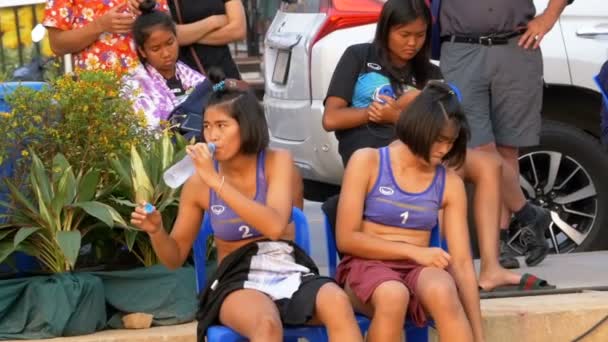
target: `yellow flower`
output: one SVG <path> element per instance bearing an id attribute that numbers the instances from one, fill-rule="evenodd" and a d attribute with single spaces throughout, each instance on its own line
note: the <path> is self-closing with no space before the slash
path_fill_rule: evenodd
<path id="1" fill-rule="evenodd" d="M 21 153 L 22 156 L 25 157 L 29 156 L 29 152 L 26 150 L 22 150 Z"/>
<path id="2" fill-rule="evenodd" d="M 11 113 L 7 112 L 0 112 L 0 116 L 5 118 L 9 118 L 11 117 Z"/>

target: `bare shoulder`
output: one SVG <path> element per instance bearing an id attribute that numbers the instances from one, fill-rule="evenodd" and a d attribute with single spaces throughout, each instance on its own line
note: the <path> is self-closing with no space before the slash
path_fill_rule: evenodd
<path id="1" fill-rule="evenodd" d="M 293 164 L 293 158 L 291 154 L 288 150 L 276 148 L 266 148 L 266 166 L 285 166 Z"/>
<path id="2" fill-rule="evenodd" d="M 446 175 L 445 180 L 445 187 L 443 199 L 443 203 L 445 206 L 446 202 L 452 200 L 456 201 L 466 201 L 466 195 L 465 190 L 464 183 L 462 179 L 453 169 L 445 168 Z"/>
<path id="3" fill-rule="evenodd" d="M 372 148 L 363 148 L 354 152 L 349 160 L 347 167 L 351 165 L 355 165 L 359 166 L 364 165 L 367 167 L 377 166 L 379 162 L 379 150 Z"/>

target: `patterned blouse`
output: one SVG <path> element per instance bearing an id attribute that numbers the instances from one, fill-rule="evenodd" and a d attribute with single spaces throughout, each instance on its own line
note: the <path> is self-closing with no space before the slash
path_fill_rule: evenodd
<path id="1" fill-rule="evenodd" d="M 75 67 L 87 69 L 121 70 L 125 71 L 133 68 L 139 64 L 131 34 L 123 34 L 103 32 L 95 42 L 80 52 L 73 54 Z M 110 8 L 122 4 L 125 0 L 47 0 L 43 25 L 47 27 L 56 28 L 60 30 L 69 30 L 81 28 L 93 22 L 107 12 Z M 157 0 L 159 10 L 168 11 L 166 0 Z"/>
<path id="2" fill-rule="evenodd" d="M 181 102 L 169 88 L 166 80 L 156 69 L 147 64 L 147 70 L 143 65 L 139 65 L 135 70 L 125 78 L 125 93 L 131 94 L 134 98 L 134 107 L 135 111 L 143 111 L 146 117 L 148 127 L 152 128 L 156 128 L 160 125 L 160 120 L 167 120 L 169 115 L 176 106 Z M 177 62 L 176 67 L 176 77 L 181 83 L 186 94 L 190 93 L 196 85 L 204 81 L 205 77 L 181 62 Z"/>

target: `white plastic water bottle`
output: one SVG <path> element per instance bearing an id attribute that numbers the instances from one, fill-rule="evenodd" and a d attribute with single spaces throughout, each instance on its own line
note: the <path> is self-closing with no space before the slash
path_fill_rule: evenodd
<path id="1" fill-rule="evenodd" d="M 193 175 L 195 171 L 195 167 L 192 160 L 188 154 L 183 159 L 178 162 L 165 171 L 163 175 L 163 179 L 168 186 L 175 189 L 182 185 L 189 177 Z M 215 150 L 215 145 L 212 143 L 210 143 L 207 145 L 212 155 L 214 154 Z"/>

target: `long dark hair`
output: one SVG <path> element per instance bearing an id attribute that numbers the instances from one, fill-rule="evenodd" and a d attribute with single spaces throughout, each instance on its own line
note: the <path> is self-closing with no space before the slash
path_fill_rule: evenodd
<path id="1" fill-rule="evenodd" d="M 461 108 L 457 89 L 444 82 L 432 80 L 428 83 L 406 111 L 401 114 L 396 126 L 397 137 L 408 147 L 413 154 L 430 162 L 430 154 L 432 145 L 437 142 L 443 128 L 451 121 L 457 126 L 458 135 L 449 152 L 443 157 L 443 161 L 449 166 L 459 167 L 463 165 L 466 155 L 467 144 L 469 137 L 469 127 L 465 116 Z"/>
<path id="2" fill-rule="evenodd" d="M 393 66 L 390 60 L 390 55 L 388 43 L 390 29 L 395 26 L 407 24 L 412 22 L 419 18 L 423 18 L 427 24 L 426 38 L 423 47 L 414 57 L 411 61 L 411 65 L 414 77 L 416 81 L 416 86 L 421 89 L 425 85 L 429 78 L 430 51 L 432 23 L 432 17 L 429 9 L 424 0 L 388 0 L 383 6 L 377 26 L 374 42 L 382 67 L 386 69 L 391 77 L 391 83 L 402 80 L 404 75 Z M 396 92 L 400 92 L 400 87 L 396 87 L 393 83 L 393 88 Z"/>
<path id="3" fill-rule="evenodd" d="M 132 32 L 134 41 L 137 48 L 136 52 L 141 64 L 146 66 L 146 60 L 140 53 L 139 48 L 143 49 L 143 47 L 151 32 L 151 28 L 159 26 L 161 28 L 171 32 L 175 35 L 177 35 L 176 26 L 171 17 L 166 13 L 155 9 L 157 4 L 155 0 L 145 0 L 140 3 L 139 8 L 142 14 L 137 17 L 132 26 Z"/>
<path id="4" fill-rule="evenodd" d="M 217 68 L 211 68 L 208 72 L 208 79 L 214 84 L 212 93 L 210 94 L 206 109 L 215 106 L 219 106 L 225 109 L 228 114 L 238 122 L 240 130 L 241 146 L 240 151 L 245 154 L 256 154 L 267 148 L 269 144 L 269 136 L 268 127 L 264 111 L 256 96 L 245 81 L 233 79 L 226 79 L 223 71 Z M 204 134 L 202 134 L 202 140 L 204 141 Z"/>

